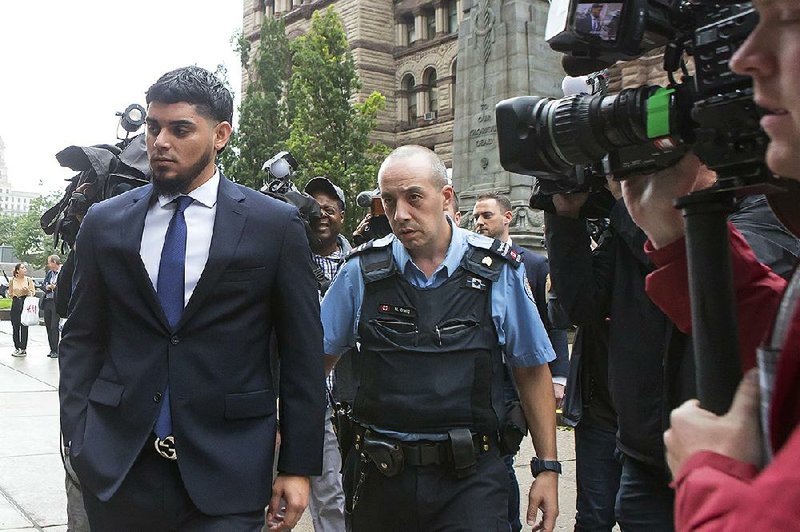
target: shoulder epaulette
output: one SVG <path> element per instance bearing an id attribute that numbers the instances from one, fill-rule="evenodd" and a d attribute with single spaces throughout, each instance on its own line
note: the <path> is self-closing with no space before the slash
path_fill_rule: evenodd
<path id="1" fill-rule="evenodd" d="M 383 248 L 391 245 L 394 236 L 391 232 L 390 234 L 381 238 L 368 241 L 350 250 L 345 259 L 348 260 L 353 257 L 374 248 Z"/>
<path id="2" fill-rule="evenodd" d="M 395 235 L 391 234 L 384 237 L 370 241 L 360 245 L 352 250 L 347 257 L 348 260 L 355 256 L 360 256 L 360 268 L 365 284 L 386 278 L 394 274 L 396 270 L 393 257 L 392 247 L 391 244 Z"/>
<path id="3" fill-rule="evenodd" d="M 475 233 L 470 233 L 467 238 L 467 241 L 470 246 L 488 251 L 494 256 L 504 260 L 516 268 L 523 262 L 522 254 L 512 249 L 510 245 L 499 240 Z"/>

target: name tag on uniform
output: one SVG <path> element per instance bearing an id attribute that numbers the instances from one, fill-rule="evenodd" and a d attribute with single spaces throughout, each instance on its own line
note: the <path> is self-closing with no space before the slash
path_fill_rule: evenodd
<path id="1" fill-rule="evenodd" d="M 378 311 L 382 314 L 386 314 L 403 317 L 415 317 L 416 313 L 413 308 L 403 307 L 395 305 L 385 304 L 380 304 Z"/>

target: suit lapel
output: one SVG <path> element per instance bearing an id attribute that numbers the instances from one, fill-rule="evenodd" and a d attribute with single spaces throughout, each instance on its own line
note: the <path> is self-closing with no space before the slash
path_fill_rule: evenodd
<path id="1" fill-rule="evenodd" d="M 120 228 L 120 240 L 126 264 L 130 267 L 134 282 L 144 297 L 148 307 L 152 309 L 156 316 L 165 328 L 169 330 L 169 325 L 149 276 L 142 261 L 140 250 L 145 220 L 153 190 L 152 185 L 146 185 L 131 192 L 131 201 L 124 209 L 122 216 L 123 223 Z"/>
<path id="2" fill-rule="evenodd" d="M 234 256 L 247 218 L 248 211 L 244 195 L 235 185 L 223 176 L 220 176 L 220 180 L 217 203 L 217 208 L 208 259 L 202 274 L 176 328 L 179 329 L 201 306 Z"/>

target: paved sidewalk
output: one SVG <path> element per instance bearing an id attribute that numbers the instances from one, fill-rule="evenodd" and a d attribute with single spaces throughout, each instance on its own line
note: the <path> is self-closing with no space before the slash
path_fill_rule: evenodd
<path id="1" fill-rule="evenodd" d="M 49 351 L 44 326 L 32 327 L 29 331 L 28 357 L 12 358 L 13 346 L 10 321 L 1 321 L 0 326 L 0 532 L 31 531 L 66 532 L 66 499 L 64 491 L 64 474 L 59 453 L 58 387 L 58 361 L 45 357 Z M 560 482 L 560 514 L 556 530 L 572 530 L 574 526 L 575 482 L 575 468 L 572 432 L 559 429 L 558 436 L 559 453 L 564 466 L 564 473 Z M 524 506 L 531 480 L 528 464 L 533 453 L 529 437 L 517 458 L 516 472 L 522 487 Z M 299 532 L 312 532 L 310 519 L 307 512 L 295 530 Z"/>

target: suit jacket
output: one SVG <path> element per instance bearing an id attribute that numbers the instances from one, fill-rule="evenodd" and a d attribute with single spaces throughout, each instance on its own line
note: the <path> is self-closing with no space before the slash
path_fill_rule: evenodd
<path id="1" fill-rule="evenodd" d="M 549 267 L 547 258 L 534 252 L 512 243 L 512 248 L 522 256 L 527 278 L 533 292 L 536 305 L 556 355 L 555 359 L 549 363 L 551 372 L 554 377 L 567 377 L 569 373 L 569 354 L 567 333 L 565 329 L 555 328 L 549 319 L 547 299 L 547 278 L 549 274 Z"/>
<path id="2" fill-rule="evenodd" d="M 581 15 L 576 17 L 575 22 L 575 32 L 583 34 L 590 34 L 592 30 L 592 18 L 591 13 L 587 12 Z"/>
<path id="3" fill-rule="evenodd" d="M 310 268 L 310 249 L 298 211 L 289 205 L 221 178 L 212 240 L 207 264 L 177 326 L 171 330 L 140 256 L 141 237 L 153 190 L 151 184 L 94 205 L 83 221 L 76 244 L 73 292 L 60 350 L 60 389 L 62 433 L 69 444 L 71 461 L 85 489 L 106 501 L 116 492 L 144 445 L 150 441 L 168 376 L 178 466 L 185 486 L 196 507 L 208 515 L 248 512 L 264 508 L 270 499 L 276 428 L 276 402 L 269 362 L 269 337 L 274 328 L 281 356 L 280 383 L 281 448 L 278 470 L 287 474 L 320 475 L 325 401 L 322 362 L 322 333 L 316 284 Z"/>

